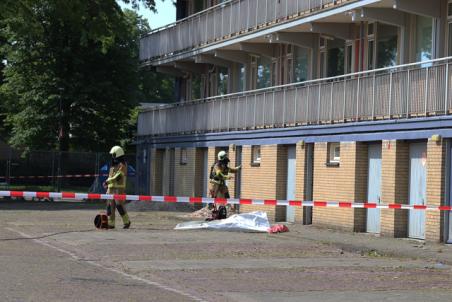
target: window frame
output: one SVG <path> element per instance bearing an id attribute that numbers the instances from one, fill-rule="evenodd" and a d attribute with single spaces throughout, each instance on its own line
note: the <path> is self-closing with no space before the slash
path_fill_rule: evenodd
<path id="1" fill-rule="evenodd" d="M 327 146 L 327 166 L 339 166 L 340 164 L 341 157 L 340 154 L 340 142 L 329 142 Z M 336 156 L 336 150 L 339 150 L 339 156 Z"/>
<path id="2" fill-rule="evenodd" d="M 377 62 L 376 58 L 377 56 L 377 52 L 376 54 L 377 48 L 377 29 L 378 25 L 377 22 L 369 22 L 367 25 L 367 34 L 366 61 L 365 59 L 366 66 L 366 70 L 373 70 L 376 68 Z M 373 52 L 372 53 L 372 63 L 371 61 L 372 66 L 369 66 L 369 51 Z M 369 26 L 372 26 L 372 33 L 369 33 Z M 370 49 L 370 45 L 372 42 L 372 49 Z"/>
<path id="3" fill-rule="evenodd" d="M 450 47 L 452 43 L 452 41 L 450 41 L 452 32 L 451 32 L 450 28 L 452 25 L 452 13 L 450 16 L 449 13 L 449 6 L 451 6 L 452 8 L 452 0 L 448 0 L 447 4 L 446 15 L 446 20 L 447 24 L 446 29 L 446 52 L 447 56 L 451 56 L 449 55 L 452 54 L 452 47 Z M 435 37 L 435 36 L 436 35 L 432 36 Z"/>
<path id="4" fill-rule="evenodd" d="M 180 159 L 179 161 L 180 165 L 187 165 L 188 163 L 188 159 L 187 148 L 181 148 L 180 151 Z"/>
<path id="5" fill-rule="evenodd" d="M 251 148 L 251 165 L 254 166 L 260 166 L 262 158 L 261 151 L 261 146 L 259 145 L 252 145 Z"/>

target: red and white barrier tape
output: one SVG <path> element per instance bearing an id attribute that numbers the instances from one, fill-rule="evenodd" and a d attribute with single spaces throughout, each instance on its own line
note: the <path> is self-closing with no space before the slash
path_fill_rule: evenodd
<path id="1" fill-rule="evenodd" d="M 79 200 L 81 201 L 86 199 L 99 200 L 109 200 L 113 199 L 118 200 L 141 201 L 149 201 L 171 203 L 202 203 L 207 204 L 211 203 L 222 204 L 261 205 L 277 206 L 295 206 L 300 207 L 304 206 L 315 207 L 354 208 L 379 209 L 399 209 L 416 210 L 439 211 L 452 211 L 452 206 L 433 206 L 419 205 L 397 204 L 358 203 L 352 202 L 328 201 L 309 201 L 287 200 L 257 199 L 232 199 L 216 198 L 194 197 L 159 196 L 137 195 L 100 194 L 94 193 L 51 192 L 7 191 L 0 191 L 0 197 L 33 198 L 49 198 Z"/>
<path id="2" fill-rule="evenodd" d="M 8 177 L 4 176 L 0 176 L 0 179 L 8 179 L 6 178 L 13 179 L 42 179 L 61 178 L 86 178 L 102 176 L 108 176 L 108 174 L 69 174 L 67 175 L 60 175 L 48 176 L 50 175 L 45 176 L 41 175 L 35 176 L 36 175 L 28 176 L 10 176 Z"/>

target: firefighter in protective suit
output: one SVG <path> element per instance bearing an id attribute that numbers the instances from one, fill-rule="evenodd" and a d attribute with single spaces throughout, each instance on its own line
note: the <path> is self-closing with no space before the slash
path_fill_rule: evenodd
<path id="1" fill-rule="evenodd" d="M 126 187 L 127 173 L 127 165 L 124 158 L 125 153 L 123 149 L 119 146 L 115 146 L 110 150 L 111 160 L 111 165 L 108 177 L 104 184 L 107 188 L 107 194 L 125 194 Z M 117 209 L 122 218 L 124 226 L 122 228 L 127 229 L 131 226 L 131 222 L 125 208 L 123 200 L 107 200 L 108 228 L 112 229 L 115 228 L 115 209 Z"/>
<path id="2" fill-rule="evenodd" d="M 233 168 L 229 167 L 228 165 L 230 161 L 225 151 L 220 151 L 217 156 L 218 161 L 211 167 L 210 180 L 210 186 L 209 191 L 212 198 L 231 198 L 225 181 L 231 178 L 231 176 L 229 173 L 235 173 L 242 167 L 240 166 Z"/>

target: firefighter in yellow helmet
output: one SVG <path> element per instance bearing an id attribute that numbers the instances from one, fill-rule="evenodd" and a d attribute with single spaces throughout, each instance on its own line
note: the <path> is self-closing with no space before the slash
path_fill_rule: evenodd
<path id="1" fill-rule="evenodd" d="M 228 166 L 230 161 L 225 151 L 220 151 L 217 156 L 217 160 L 211 168 L 210 175 L 210 186 L 209 191 L 212 198 L 230 198 L 230 196 L 226 182 L 226 181 L 232 177 L 229 173 L 235 173 L 242 167 L 240 166 L 233 168 Z"/>
<path id="2" fill-rule="evenodd" d="M 127 165 L 124 158 L 125 153 L 123 149 L 119 146 L 115 146 L 110 150 L 111 160 L 111 164 L 108 177 L 104 184 L 107 188 L 107 194 L 125 194 L 126 190 L 127 170 Z M 111 229 L 115 227 L 115 208 L 117 209 L 122 218 L 125 230 L 129 228 L 131 224 L 129 217 L 125 208 L 123 200 L 107 200 L 107 204 L 108 226 Z"/>

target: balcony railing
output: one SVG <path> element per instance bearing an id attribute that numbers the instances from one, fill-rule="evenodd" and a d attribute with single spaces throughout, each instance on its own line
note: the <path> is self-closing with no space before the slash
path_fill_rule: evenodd
<path id="1" fill-rule="evenodd" d="M 452 84 L 450 67 L 452 62 L 452 57 L 403 65 L 335 77 L 309 81 L 257 90 L 231 94 L 200 100 L 163 106 L 141 112 L 139 116 L 138 135 L 163 135 L 230 131 L 265 128 L 287 127 L 300 125 L 336 123 L 355 121 L 386 119 L 395 119 L 434 115 L 444 115 L 452 112 L 452 100 L 450 89 Z"/>
<path id="2" fill-rule="evenodd" d="M 283 22 L 293 18 L 310 14 L 323 8 L 346 2 L 357 1 L 355 0 L 232 0 L 220 4 L 161 28 L 152 31 L 140 40 L 140 60 L 145 61 L 172 55 L 179 52 L 214 43 L 270 25 L 274 23 Z"/>

